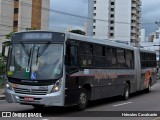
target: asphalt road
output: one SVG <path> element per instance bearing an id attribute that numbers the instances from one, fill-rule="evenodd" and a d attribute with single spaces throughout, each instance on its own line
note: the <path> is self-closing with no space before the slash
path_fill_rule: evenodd
<path id="1" fill-rule="evenodd" d="M 160 116 L 160 81 L 159 81 L 152 87 L 152 91 L 149 93 L 139 92 L 131 95 L 129 100 L 125 101 L 122 101 L 120 97 L 106 98 L 108 99 L 99 100 L 90 102 L 87 109 L 84 111 L 78 111 L 77 112 L 76 107 L 66 107 L 68 108 L 60 107 L 48 107 L 41 109 L 35 109 L 31 106 L 15 104 L 16 103 L 8 103 L 4 100 L 0 100 L 0 111 L 4 112 L 5 111 L 11 112 L 15 112 L 15 118 L 0 118 L 1 119 L 6 119 L 10 120 L 11 119 L 18 120 L 22 119 L 21 117 L 16 117 L 17 114 L 18 116 L 18 113 L 25 115 L 31 113 L 40 113 L 42 116 L 42 118 L 23 118 L 23 119 L 27 119 L 32 120 L 32 119 L 41 120 L 54 120 L 52 119 L 61 120 L 70 120 L 75 119 L 80 120 L 78 119 L 95 120 L 99 119 L 104 120 L 133 120 L 160 120 L 159 118 L 155 117 L 158 113 Z M 142 114 L 146 114 L 148 113 L 154 115 L 156 115 L 152 117 L 136 117 L 136 115 Z M 125 117 L 121 114 L 125 115 L 130 114 L 131 116 L 131 112 L 133 117 Z"/>

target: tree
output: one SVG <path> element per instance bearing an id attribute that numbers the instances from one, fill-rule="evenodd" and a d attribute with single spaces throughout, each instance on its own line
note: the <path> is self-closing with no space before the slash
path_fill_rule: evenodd
<path id="1" fill-rule="evenodd" d="M 4 38 L 8 39 L 12 39 L 11 38 L 14 33 L 14 31 L 11 32 L 5 35 L 6 37 Z"/>
<path id="2" fill-rule="evenodd" d="M 72 30 L 69 32 L 79 34 L 81 35 L 83 35 L 87 34 L 83 31 L 81 30 L 76 29 L 78 30 Z"/>
<path id="3" fill-rule="evenodd" d="M 0 75 L 4 75 L 5 73 L 6 60 L 6 56 L 2 56 L 0 53 Z"/>
<path id="4" fill-rule="evenodd" d="M 16 32 L 14 31 L 11 32 L 5 35 L 6 37 L 5 38 L 7 39 L 11 39 L 12 35 Z M 26 31 L 33 30 L 38 30 L 35 28 L 25 28 Z"/>
<path id="5" fill-rule="evenodd" d="M 24 28 L 28 31 L 33 30 L 38 30 L 38 29 L 34 27 L 32 28 Z"/>

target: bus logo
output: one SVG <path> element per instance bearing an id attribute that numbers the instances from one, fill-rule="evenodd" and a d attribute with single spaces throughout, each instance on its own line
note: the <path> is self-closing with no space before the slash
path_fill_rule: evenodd
<path id="1" fill-rule="evenodd" d="M 32 89 L 29 89 L 29 93 L 32 93 Z"/>

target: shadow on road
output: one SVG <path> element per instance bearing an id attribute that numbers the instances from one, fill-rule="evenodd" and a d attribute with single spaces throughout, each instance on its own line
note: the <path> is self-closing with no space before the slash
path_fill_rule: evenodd
<path id="1" fill-rule="evenodd" d="M 118 101 L 122 101 L 122 100 L 121 96 L 117 96 L 115 97 L 114 97 L 98 100 L 93 101 L 89 102 L 87 109 L 84 111 L 78 111 L 76 107 L 77 106 L 65 107 L 45 107 L 37 109 L 33 108 L 34 109 L 30 109 L 23 111 L 15 111 L 18 113 L 42 113 L 42 116 L 51 117 L 49 116 L 60 117 L 67 117 L 86 116 L 83 114 L 88 114 L 88 113 L 92 116 L 95 116 L 92 114 L 98 111 L 95 111 L 91 113 L 87 112 L 89 113 L 86 112 L 90 109 L 94 110 L 94 108 L 95 108 L 108 105 L 111 104 L 112 104 Z M 130 95 L 130 99 L 145 95 L 147 94 L 143 92 L 145 91 L 140 91 L 142 92 L 137 92 L 133 94 Z M 107 112 L 108 111 L 106 107 Z M 152 92 L 154 92 L 153 90 Z"/>

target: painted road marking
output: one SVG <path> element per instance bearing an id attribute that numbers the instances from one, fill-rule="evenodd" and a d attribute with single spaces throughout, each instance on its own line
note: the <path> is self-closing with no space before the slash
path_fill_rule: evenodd
<path id="1" fill-rule="evenodd" d="M 118 104 L 116 105 L 112 105 L 115 107 L 125 105 L 133 103 L 134 102 L 128 102 L 126 103 Z"/>

